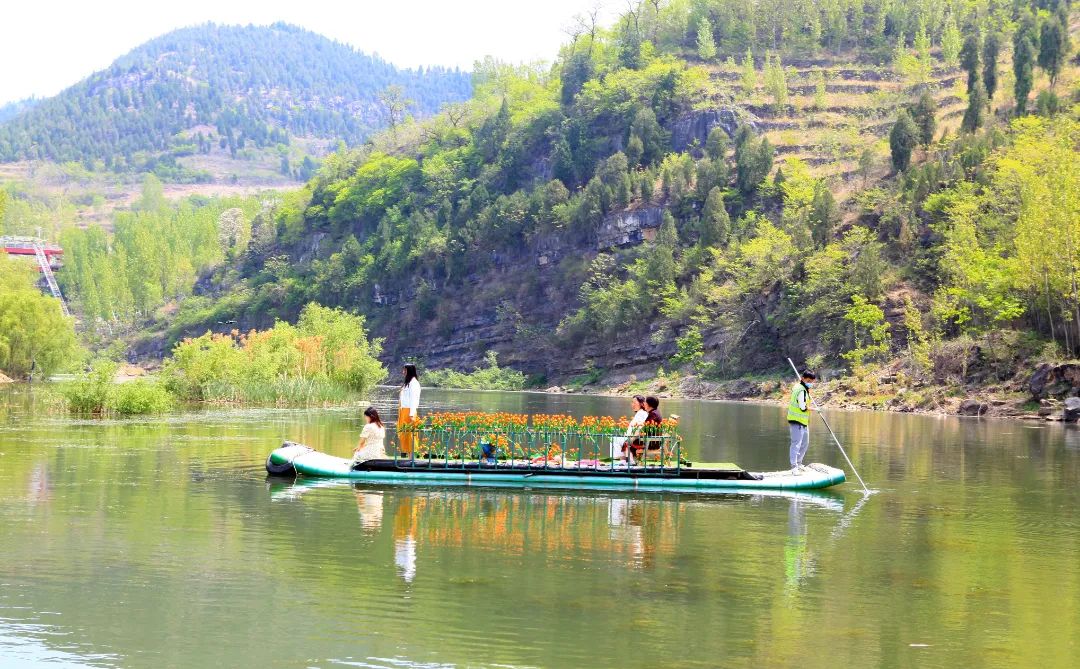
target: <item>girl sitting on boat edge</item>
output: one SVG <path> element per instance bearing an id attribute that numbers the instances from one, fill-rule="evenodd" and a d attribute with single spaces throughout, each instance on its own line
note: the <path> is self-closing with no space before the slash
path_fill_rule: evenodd
<path id="1" fill-rule="evenodd" d="M 366 422 L 353 453 L 352 465 L 354 466 L 366 460 L 381 459 L 387 459 L 385 448 L 385 429 L 377 410 L 373 407 L 368 407 L 363 414 Z"/>

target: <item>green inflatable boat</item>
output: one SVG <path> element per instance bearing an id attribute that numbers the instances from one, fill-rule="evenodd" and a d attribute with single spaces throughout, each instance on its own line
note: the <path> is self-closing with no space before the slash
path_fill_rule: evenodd
<path id="1" fill-rule="evenodd" d="M 746 471 L 731 463 L 683 463 L 677 466 L 628 466 L 623 463 L 553 460 L 549 462 L 406 459 L 369 460 L 354 466 L 350 460 L 325 454 L 298 443 L 286 442 L 267 457 L 266 468 L 270 475 L 332 478 L 383 483 L 420 485 L 424 484 L 445 485 L 508 486 L 623 490 L 705 492 L 735 489 L 796 490 L 822 489 L 845 482 L 844 470 L 817 463 L 807 465 L 799 472 L 785 471 L 756 473 Z"/>

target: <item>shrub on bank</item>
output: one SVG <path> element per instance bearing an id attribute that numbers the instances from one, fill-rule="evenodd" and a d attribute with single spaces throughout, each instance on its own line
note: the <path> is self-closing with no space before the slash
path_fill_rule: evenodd
<path id="1" fill-rule="evenodd" d="M 522 390 L 526 384 L 526 377 L 522 372 L 509 368 L 498 367 L 497 358 L 497 353 L 493 351 L 488 351 L 486 358 L 487 367 L 479 367 L 469 374 L 449 369 L 427 371 L 424 376 L 425 383 L 430 386 L 463 389 L 488 390 Z"/>
<path id="2" fill-rule="evenodd" d="M 175 401 L 170 392 L 157 381 L 139 380 L 115 385 L 108 404 L 109 412 L 124 416 L 141 415 L 163 413 L 173 407 Z"/>
<path id="3" fill-rule="evenodd" d="M 382 342 L 367 340 L 363 317 L 312 303 L 305 307 L 296 326 L 280 321 L 268 330 L 204 335 L 178 343 L 162 368 L 165 386 L 178 397 L 188 400 L 233 403 L 312 405 L 338 403 L 366 393 L 386 377 L 386 370 L 377 359 Z"/>
<path id="4" fill-rule="evenodd" d="M 72 413 L 86 415 L 105 415 L 128 416 L 161 413 L 170 409 L 174 403 L 174 398 L 165 387 L 154 381 L 140 380 L 119 384 L 114 383 L 117 365 L 108 361 L 100 361 L 93 366 L 89 372 L 77 376 L 73 381 L 59 385 L 57 389 L 64 405 Z"/>

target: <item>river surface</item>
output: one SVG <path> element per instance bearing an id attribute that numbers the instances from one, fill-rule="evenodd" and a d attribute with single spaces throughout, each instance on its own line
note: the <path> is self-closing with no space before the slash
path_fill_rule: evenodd
<path id="1" fill-rule="evenodd" d="M 832 492 L 799 495 L 586 493 L 520 489 L 416 488 L 266 479 L 263 459 L 285 438 L 346 456 L 361 428 L 357 409 L 208 411 L 137 420 L 73 420 L 34 412 L 25 388 L 0 392 L 0 667 L 902 667 L 1077 667 L 1080 662 L 1080 432 L 1071 426 L 859 412 L 831 412 L 832 422 L 874 495 L 863 497 L 852 477 Z M 670 400 L 661 409 L 680 414 L 690 458 L 737 462 L 749 469 L 780 469 L 787 463 L 787 431 L 780 406 Z M 422 411 L 440 408 L 625 415 L 625 400 L 537 394 L 424 391 Z M 814 428 L 809 460 L 846 467 L 822 429 Z M 389 416 L 391 391 L 379 391 L 374 403 Z"/>

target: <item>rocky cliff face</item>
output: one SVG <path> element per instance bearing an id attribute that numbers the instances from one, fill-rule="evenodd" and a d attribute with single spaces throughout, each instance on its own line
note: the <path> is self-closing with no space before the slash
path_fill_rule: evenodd
<path id="1" fill-rule="evenodd" d="M 704 147 L 709 133 L 714 127 L 721 127 L 729 137 L 733 138 L 740 125 L 749 125 L 756 133 L 758 120 L 749 113 L 731 108 L 718 108 L 693 112 L 676 119 L 672 127 L 672 148 L 676 151 L 685 151 L 694 147 Z"/>
<path id="2" fill-rule="evenodd" d="M 607 250 L 615 248 L 633 246 L 646 241 L 651 241 L 655 236 L 655 232 L 661 225 L 663 218 L 664 207 L 656 206 L 648 206 L 637 209 L 614 213 L 605 218 L 597 233 L 597 250 Z"/>

